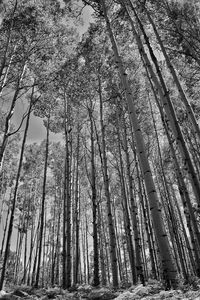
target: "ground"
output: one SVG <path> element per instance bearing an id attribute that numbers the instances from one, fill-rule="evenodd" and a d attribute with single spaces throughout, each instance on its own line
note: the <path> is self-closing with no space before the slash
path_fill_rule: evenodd
<path id="1" fill-rule="evenodd" d="M 192 286 L 181 286 L 180 289 L 172 290 L 165 291 L 160 283 L 155 281 L 147 283 L 145 287 L 141 284 L 135 285 L 137 286 L 132 286 L 128 289 L 121 289 L 115 290 L 105 287 L 94 288 L 88 285 L 82 285 L 75 288 L 69 291 L 65 291 L 58 287 L 45 289 L 43 288 L 39 289 L 35 289 L 30 287 L 24 286 L 16 286 L 10 287 L 4 290 L 0 291 L 0 299 L 3 300 L 7 299 L 12 300 L 35 300 L 39 299 L 44 300 L 52 299 L 75 300 L 109 300 L 113 299 L 118 300 L 157 300 L 161 299 L 177 300 L 175 299 L 184 300 L 200 300 L 200 285 Z"/>

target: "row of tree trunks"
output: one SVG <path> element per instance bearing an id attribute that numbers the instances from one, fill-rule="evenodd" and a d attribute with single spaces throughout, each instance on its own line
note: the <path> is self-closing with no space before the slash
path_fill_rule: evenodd
<path id="1" fill-rule="evenodd" d="M 3 287 L 5 277 L 6 265 L 9 257 L 10 247 L 11 238 L 13 230 L 14 217 L 16 205 L 17 198 L 17 194 L 20 177 L 21 169 L 22 168 L 23 156 L 26 142 L 29 125 L 31 109 L 32 109 L 34 92 L 34 87 L 33 85 L 32 91 L 31 98 L 29 106 L 29 109 L 26 122 L 22 143 L 19 161 L 14 190 L 13 194 L 12 205 L 10 212 L 10 218 L 9 222 L 5 248 L 2 268 L 0 282 L 0 291 Z M 20 83 L 21 78 L 20 76 L 19 85 Z M 23 70 L 21 75 L 22 77 L 23 72 Z M 4 155 L 0 156 L 3 157 L 3 156 Z"/>
<path id="2" fill-rule="evenodd" d="M 161 213 L 158 197 L 152 176 L 149 163 L 146 155 L 145 150 L 143 138 L 135 110 L 132 93 L 129 85 L 127 79 L 127 75 L 124 68 L 113 33 L 111 27 L 110 22 L 107 15 L 107 9 L 104 0 L 101 0 L 102 7 L 108 31 L 112 45 L 114 54 L 115 56 L 116 64 L 119 70 L 119 74 L 125 93 L 132 126 L 135 137 L 136 145 L 138 154 L 147 192 L 150 205 L 151 214 L 154 226 L 154 229 L 158 243 L 162 264 L 163 272 L 163 276 L 167 284 L 175 287 L 177 283 L 177 271 L 174 264 L 168 238 L 165 230 Z"/>

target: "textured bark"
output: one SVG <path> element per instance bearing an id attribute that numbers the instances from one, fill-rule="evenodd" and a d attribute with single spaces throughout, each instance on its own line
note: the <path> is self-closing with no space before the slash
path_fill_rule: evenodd
<path id="1" fill-rule="evenodd" d="M 32 106 L 32 100 L 34 92 L 34 87 L 32 90 L 31 100 L 28 113 L 25 127 L 23 139 L 21 149 L 18 167 L 16 178 L 12 202 L 12 205 L 10 215 L 10 219 L 8 228 L 7 239 L 6 244 L 5 251 L 2 268 L 0 282 L 0 290 L 2 289 L 5 277 L 6 266 L 8 258 L 9 258 L 10 244 L 13 229 L 14 217 L 15 210 L 17 198 L 17 194 L 19 182 L 21 171 L 23 159 L 24 152 L 27 135 L 28 130 L 29 126 L 30 115 Z"/>
<path id="2" fill-rule="evenodd" d="M 79 165 L 80 145 L 80 127 L 79 122 L 78 120 L 77 131 L 77 140 L 76 159 L 76 165 L 75 188 L 75 192 L 74 199 L 75 203 L 74 222 L 75 230 L 74 228 L 75 234 L 75 245 L 74 270 L 74 278 L 73 283 L 76 284 L 78 283 L 79 268 L 80 260 L 80 250 L 79 239 L 80 233 L 79 235 L 80 228 L 79 230 L 80 224 L 79 226 L 80 221 L 79 219 L 80 213 L 80 209 L 79 182 Z"/>
<path id="3" fill-rule="evenodd" d="M 103 234 L 101 226 L 100 212 L 99 205 L 98 206 L 98 225 L 97 229 L 98 229 L 99 238 L 100 258 L 100 262 L 101 278 L 101 282 L 102 286 L 106 286 L 107 282 L 106 273 L 106 269 L 105 248 L 103 240 Z"/>
<path id="4" fill-rule="evenodd" d="M 191 183 L 196 200 L 200 207 L 200 184 L 197 177 L 188 149 L 186 144 L 180 127 L 178 122 L 174 108 L 170 98 L 168 89 L 167 88 L 163 77 L 161 73 L 157 59 L 150 44 L 150 43 L 143 26 L 132 4 L 131 5 L 133 10 L 137 21 L 143 34 L 146 44 L 149 50 L 150 56 L 155 66 L 156 71 L 158 76 L 158 79 L 154 72 L 148 57 L 145 52 L 144 47 L 140 38 L 135 29 L 132 19 L 129 14 L 127 9 L 127 14 L 134 34 L 136 38 L 136 43 L 137 41 L 139 51 L 146 67 L 147 68 L 157 90 L 162 104 L 165 110 L 166 114 L 166 118 L 167 118 L 178 146 L 183 159 L 184 164 L 190 178 Z"/>
<path id="5" fill-rule="evenodd" d="M 103 103 L 101 87 L 101 83 L 100 74 L 98 77 L 99 90 L 100 108 L 100 123 L 101 127 L 102 143 L 102 148 L 103 168 L 103 176 L 104 182 L 105 194 L 107 201 L 107 209 L 108 225 L 109 229 L 110 247 L 110 251 L 111 267 L 112 271 L 113 287 L 118 287 L 118 274 L 117 257 L 116 238 L 113 220 L 111 205 L 111 201 L 109 187 L 108 169 L 107 166 L 106 148 L 105 141 L 105 131 L 104 133 L 105 128 L 103 122 Z"/>
<path id="6" fill-rule="evenodd" d="M 146 200 L 146 196 L 143 191 L 144 191 L 143 186 L 143 181 L 142 177 L 140 173 L 139 167 L 136 155 L 136 150 L 133 142 L 133 150 L 135 162 L 137 181 L 138 179 L 138 192 L 139 202 L 141 205 L 141 209 L 143 214 L 145 227 L 150 256 L 151 260 L 151 265 L 152 269 L 151 270 L 153 278 L 158 279 L 159 276 L 157 266 L 157 260 L 156 254 L 154 237 L 150 218 L 149 207 L 148 203 Z M 135 193 L 136 195 L 136 190 Z"/>
<path id="7" fill-rule="evenodd" d="M 125 120 L 123 114 L 122 121 L 122 125 L 124 129 L 124 149 L 126 160 L 126 168 L 127 172 L 128 184 L 129 193 L 131 210 L 133 227 L 134 235 L 135 247 L 136 261 L 136 265 L 137 275 L 144 284 L 144 277 L 142 264 L 141 249 L 141 244 L 140 246 L 141 240 L 139 227 L 138 214 L 138 210 L 136 202 L 134 198 L 133 191 L 133 179 L 131 175 L 130 164 L 130 159 L 128 146 L 127 139 L 127 130 Z"/>
<path id="8" fill-rule="evenodd" d="M 8 221 L 10 210 L 8 206 L 6 217 L 5 226 L 3 230 L 3 236 L 2 240 L 0 253 L 0 257 L 2 257 L 4 246 L 6 234 L 7 229 L 8 225 Z"/>
<path id="9" fill-rule="evenodd" d="M 150 78 L 148 74 L 146 75 L 148 75 L 152 90 L 153 91 L 156 102 L 159 109 L 163 124 L 167 138 L 169 143 L 170 149 L 174 163 L 174 168 L 177 179 L 180 194 L 182 202 L 184 208 L 184 212 L 189 212 L 190 218 L 191 218 L 189 223 L 188 223 L 190 233 L 194 228 L 194 233 L 196 237 L 196 239 L 195 239 L 199 249 L 200 249 L 200 233 L 194 213 L 192 206 L 192 204 L 186 184 L 183 177 L 182 171 L 179 165 L 175 150 L 173 144 L 173 138 L 170 134 L 167 123 L 165 119 L 164 113 L 159 102 Z M 198 266 L 200 262 L 198 258 L 197 264 Z M 199 273 L 199 266 L 197 269 L 197 273 Z M 190 222 L 192 223 L 193 229 L 191 227 Z M 186 217 L 187 219 L 187 214 Z"/>
<path id="10" fill-rule="evenodd" d="M 64 202 L 63 215 L 63 288 L 65 289 L 70 287 L 71 285 L 71 230 L 71 206 L 70 183 L 70 155 L 69 142 L 70 144 L 69 133 L 70 127 L 69 120 L 69 104 L 67 100 L 66 99 L 66 94 L 64 97 L 64 112 L 65 116 L 64 119 L 65 129 L 64 127 L 65 135 L 65 159 L 64 182 L 63 200 Z"/>
<path id="11" fill-rule="evenodd" d="M 44 165 L 43 186 L 42 189 L 42 198 L 41 207 L 40 220 L 39 239 L 38 255 L 37 258 L 38 258 L 37 265 L 36 275 L 34 287 L 38 287 L 39 283 L 40 273 L 41 264 L 43 240 L 44 226 L 45 208 L 46 189 L 47 170 L 48 163 L 49 147 L 49 131 L 50 117 L 50 113 L 47 119 L 46 138 L 45 160 Z"/>
<path id="12" fill-rule="evenodd" d="M 93 260 L 94 265 L 93 284 L 94 286 L 98 286 L 100 284 L 99 275 L 99 245 L 98 241 L 97 218 L 97 201 L 96 180 L 95 160 L 94 145 L 94 127 L 92 115 L 92 107 L 89 108 L 90 127 L 90 131 L 91 149 L 91 182 L 92 196 L 92 200 L 93 226 L 93 249 L 94 253 Z"/>
<path id="13" fill-rule="evenodd" d="M 13 59 L 15 55 L 16 45 L 15 46 L 13 50 L 12 54 L 9 60 L 8 65 L 6 68 L 5 73 L 4 71 L 3 77 L 0 81 L 0 98 L 2 95 L 3 90 L 7 83 L 7 79 L 9 72 L 10 68 L 12 64 Z M 1 79 L 1 75 L 0 77 Z"/>
<path id="14" fill-rule="evenodd" d="M 106 229 L 104 220 L 100 217 L 104 214 L 102 212 L 102 208 L 99 204 L 98 208 L 98 212 L 100 227 L 99 229 L 101 233 L 102 243 L 103 249 L 102 251 L 105 256 L 104 255 L 105 260 L 105 264 L 106 270 L 104 271 L 108 274 L 106 274 L 106 278 L 108 282 L 109 286 L 111 282 L 110 275 L 110 262 L 109 257 L 108 242 L 108 238 L 107 231 Z"/>
<path id="15" fill-rule="evenodd" d="M 104 0 L 101 0 L 102 7 L 107 27 L 116 61 L 115 62 L 118 67 L 120 78 L 123 86 L 127 101 L 130 118 L 135 137 L 136 142 L 136 146 L 142 172 L 144 179 L 150 205 L 151 214 L 153 222 L 155 232 L 158 243 L 160 254 L 162 259 L 163 277 L 169 287 L 171 285 L 175 287 L 177 284 L 177 271 L 174 264 L 168 238 L 165 230 L 158 198 L 153 179 L 150 167 L 145 151 L 144 141 L 143 138 L 137 117 L 137 116 L 133 102 L 133 98 L 131 90 L 127 79 L 127 75 L 123 66 L 122 60 L 119 54 L 118 48 L 113 34 L 109 20 L 107 15 L 107 11 Z"/>
<path id="16" fill-rule="evenodd" d="M 185 93 L 182 87 L 175 70 L 172 63 L 171 62 L 161 38 L 154 22 L 149 12 L 146 8 L 145 5 L 143 6 L 146 13 L 149 21 L 152 26 L 155 33 L 156 37 L 161 49 L 166 61 L 166 63 L 172 75 L 174 82 L 176 85 L 182 100 L 186 108 L 188 114 L 190 118 L 194 128 L 195 132 L 199 139 L 200 141 L 200 130 L 196 119 L 193 111 Z"/>
<path id="17" fill-rule="evenodd" d="M 127 239 L 127 246 L 131 268 L 132 280 L 133 284 L 137 284 L 137 275 L 135 257 L 135 252 L 133 247 L 132 238 L 132 232 L 130 218 L 129 214 L 128 203 L 125 186 L 124 177 L 124 170 L 122 157 L 120 141 L 119 122 L 119 116 L 118 119 L 117 130 L 118 138 L 118 142 L 119 162 L 119 174 L 121 186 L 122 196 L 122 204 L 124 215 L 124 227 Z"/>

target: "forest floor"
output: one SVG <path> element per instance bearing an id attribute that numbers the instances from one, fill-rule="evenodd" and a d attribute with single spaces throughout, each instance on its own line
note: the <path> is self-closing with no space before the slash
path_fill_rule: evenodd
<path id="1" fill-rule="evenodd" d="M 3 300 L 42 300 L 54 299 L 73 300 L 109 300 L 113 299 L 118 300 L 153 300 L 166 299 L 193 300 L 200 300 L 200 285 L 192 286 L 183 286 L 179 289 L 166 291 L 158 281 L 153 283 L 148 283 L 145 287 L 141 284 L 134 286 L 132 286 L 128 289 L 122 289 L 114 290 L 104 287 L 98 288 L 94 288 L 88 285 L 84 285 L 80 286 L 75 289 L 70 291 L 64 290 L 58 287 L 45 289 L 44 288 L 38 289 L 33 288 L 25 286 L 13 286 L 0 291 L 0 299 Z"/>

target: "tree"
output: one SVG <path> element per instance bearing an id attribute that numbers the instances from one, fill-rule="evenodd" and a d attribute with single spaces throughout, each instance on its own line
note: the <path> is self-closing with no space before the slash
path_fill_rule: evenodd
<path id="1" fill-rule="evenodd" d="M 143 143 L 143 139 L 135 110 L 133 103 L 131 90 L 128 83 L 127 79 L 127 75 L 124 69 L 123 65 L 111 27 L 107 14 L 107 9 L 103 0 L 101 2 L 104 15 L 113 50 L 121 79 L 126 95 L 130 117 L 130 118 L 135 136 L 137 151 L 138 153 L 142 171 L 144 178 L 148 196 L 150 204 L 151 213 L 153 221 L 154 227 L 155 232 L 159 247 L 161 258 L 162 256 L 163 272 L 164 278 L 169 286 L 171 284 L 176 287 L 176 278 L 177 272 L 174 265 L 170 248 L 169 241 L 167 235 L 165 231 L 160 209 L 159 204 L 158 198 L 152 176 L 150 168 L 149 163 L 145 154 L 145 148 Z"/>

